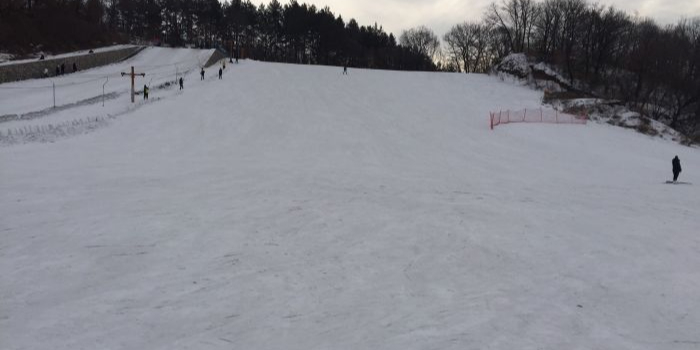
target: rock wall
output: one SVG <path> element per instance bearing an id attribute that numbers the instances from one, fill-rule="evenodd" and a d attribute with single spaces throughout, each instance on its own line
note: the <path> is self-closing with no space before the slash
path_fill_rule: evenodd
<path id="1" fill-rule="evenodd" d="M 44 69 L 48 70 L 49 76 L 55 76 L 56 67 L 65 64 L 65 73 L 68 74 L 73 71 L 72 67 L 75 62 L 78 69 L 82 70 L 106 65 L 118 62 L 126 59 L 141 51 L 145 47 L 135 46 L 110 51 L 102 52 L 89 53 L 82 55 L 59 58 L 51 58 L 15 64 L 4 65 L 0 66 L 0 83 L 39 78 L 44 77 Z"/>
<path id="2" fill-rule="evenodd" d="M 209 67 L 223 60 L 226 60 L 228 56 L 226 52 L 220 49 L 216 49 L 210 58 L 205 65 L 205 67 Z"/>

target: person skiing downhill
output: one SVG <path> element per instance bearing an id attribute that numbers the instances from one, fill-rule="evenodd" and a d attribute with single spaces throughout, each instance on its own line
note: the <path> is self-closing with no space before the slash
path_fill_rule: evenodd
<path id="1" fill-rule="evenodd" d="M 673 158 L 672 162 L 673 178 L 673 182 L 676 182 L 681 171 L 682 171 L 680 161 L 677 155 Z"/>

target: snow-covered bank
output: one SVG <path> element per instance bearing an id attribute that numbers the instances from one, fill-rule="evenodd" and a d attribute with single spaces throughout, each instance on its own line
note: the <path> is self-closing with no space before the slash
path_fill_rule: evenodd
<path id="1" fill-rule="evenodd" d="M 507 56 L 499 64 L 495 66 L 492 73 L 497 76 L 503 81 L 508 81 L 517 84 L 527 85 L 544 92 L 543 103 L 555 109 L 566 113 L 587 115 L 589 120 L 635 130 L 646 135 L 659 137 L 686 145 L 696 144 L 692 135 L 683 133 L 668 126 L 672 124 L 670 118 L 671 112 L 667 107 L 646 103 L 641 106 L 634 106 L 634 104 L 624 104 L 618 100 L 602 98 L 597 94 L 590 91 L 590 86 L 584 82 L 576 80 L 571 81 L 560 74 L 552 65 L 543 62 L 531 61 L 524 53 L 515 53 Z M 680 127 L 687 132 L 692 129 Z"/>
<path id="2" fill-rule="evenodd" d="M 138 73 L 146 73 L 145 77 L 136 79 L 136 86 L 140 91 L 144 85 L 157 86 L 168 81 L 174 81 L 175 77 L 199 69 L 211 56 L 214 50 L 176 49 L 151 47 L 144 50 L 134 57 L 119 63 L 56 77 L 0 84 L 0 116 L 11 115 L 20 116 L 27 113 L 38 112 L 53 108 L 54 104 L 58 107 L 94 100 L 101 102 L 100 98 L 103 94 L 103 89 L 105 95 L 116 94 L 120 96 L 126 96 L 124 100 L 129 100 L 130 82 L 129 77 L 122 77 L 121 72 L 130 72 L 130 67 L 134 66 Z M 123 106 L 125 101 L 119 100 L 119 106 Z"/>
<path id="3" fill-rule="evenodd" d="M 94 53 L 98 53 L 118 50 L 126 48 L 134 47 L 134 45 L 111 45 L 113 46 L 101 47 L 97 48 L 77 51 L 54 55 L 50 55 L 46 54 L 44 59 L 54 59 L 69 58 L 87 54 L 91 52 Z M 0 65 L 12 65 L 38 61 L 40 54 L 36 54 L 36 58 L 25 59 L 19 60 L 10 60 L 0 61 Z"/>
<path id="4" fill-rule="evenodd" d="M 221 82 L 210 72 L 205 82 L 189 76 L 184 89 L 127 113 L 94 132 L 49 144 L 33 143 L 0 148 L 0 341 L 3 349 L 363 349 L 692 349 L 696 345 L 700 311 L 700 236 L 696 233 L 700 223 L 700 154 L 697 150 L 606 125 L 575 126 L 524 124 L 488 129 L 489 110 L 538 108 L 541 96 L 537 92 L 507 84 L 488 76 L 352 70 L 343 77 L 340 68 L 245 62 L 228 68 Z M 677 153 L 683 163 L 682 180 L 695 183 L 691 186 L 661 184 L 670 177 L 670 159 Z"/>

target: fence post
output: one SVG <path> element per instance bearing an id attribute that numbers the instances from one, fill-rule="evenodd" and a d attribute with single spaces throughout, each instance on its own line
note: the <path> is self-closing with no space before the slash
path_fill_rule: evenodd
<path id="1" fill-rule="evenodd" d="M 105 86 L 107 83 L 109 78 L 107 75 L 105 83 L 103 85 L 102 103 L 103 108 L 104 107 L 105 97 Z"/>
<path id="2" fill-rule="evenodd" d="M 53 96 L 53 108 L 56 108 L 56 104 L 55 91 L 55 84 L 52 78 L 51 80 L 52 84 Z"/>

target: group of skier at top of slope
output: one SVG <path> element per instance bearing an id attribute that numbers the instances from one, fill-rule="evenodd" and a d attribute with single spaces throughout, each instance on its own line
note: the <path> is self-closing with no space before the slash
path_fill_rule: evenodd
<path id="1" fill-rule="evenodd" d="M 226 68 L 226 62 L 224 61 L 223 60 L 222 65 L 219 69 L 218 73 L 218 77 L 220 80 L 223 79 L 223 73 Z M 149 93 L 149 87 L 145 84 L 143 90 L 144 100 L 146 100 L 150 97 L 148 95 Z M 179 90 L 183 90 L 184 88 L 184 81 L 183 77 L 178 78 Z M 201 80 L 204 80 L 205 72 L 205 71 L 204 67 L 201 67 L 200 74 Z M 236 56 L 236 60 L 235 63 L 238 63 L 238 59 Z M 231 58 L 229 62 L 233 63 L 233 58 L 232 60 Z"/>
<path id="2" fill-rule="evenodd" d="M 218 73 L 218 77 L 220 80 L 223 79 L 223 72 L 226 68 L 226 63 L 224 60 L 222 63 L 222 67 L 220 67 Z M 200 71 L 200 80 L 205 80 L 205 70 L 203 66 Z M 184 89 L 184 81 L 181 76 L 178 81 L 179 83 L 179 89 L 182 90 Z M 348 75 L 348 63 L 346 62 L 343 67 L 343 75 Z M 144 84 L 144 99 L 148 99 L 148 87 Z M 238 57 L 236 57 L 235 62 L 237 65 L 238 61 Z M 229 63 L 233 63 L 232 57 L 229 61 Z"/>
<path id="3" fill-rule="evenodd" d="M 220 80 L 223 79 L 223 72 L 226 68 L 226 63 L 224 60 L 222 63 L 222 67 L 220 67 L 218 73 L 218 77 Z M 178 80 L 180 90 L 184 90 L 184 81 L 181 76 Z M 205 70 L 203 66 L 200 71 L 200 80 L 205 80 Z M 348 75 L 348 63 L 346 62 L 343 67 L 343 75 Z M 148 87 L 144 84 L 144 100 L 148 99 Z M 233 58 L 229 58 L 229 63 L 233 63 Z M 238 61 L 238 57 L 236 57 L 235 62 L 237 65 Z"/>
<path id="4" fill-rule="evenodd" d="M 222 66 L 222 67 L 219 68 L 218 73 L 218 78 L 219 80 L 223 79 L 223 71 L 226 67 L 225 61 Z M 200 72 L 200 76 L 202 81 L 205 80 L 205 71 L 204 67 L 202 67 Z M 182 79 L 183 78 L 179 79 L 182 80 Z"/>

